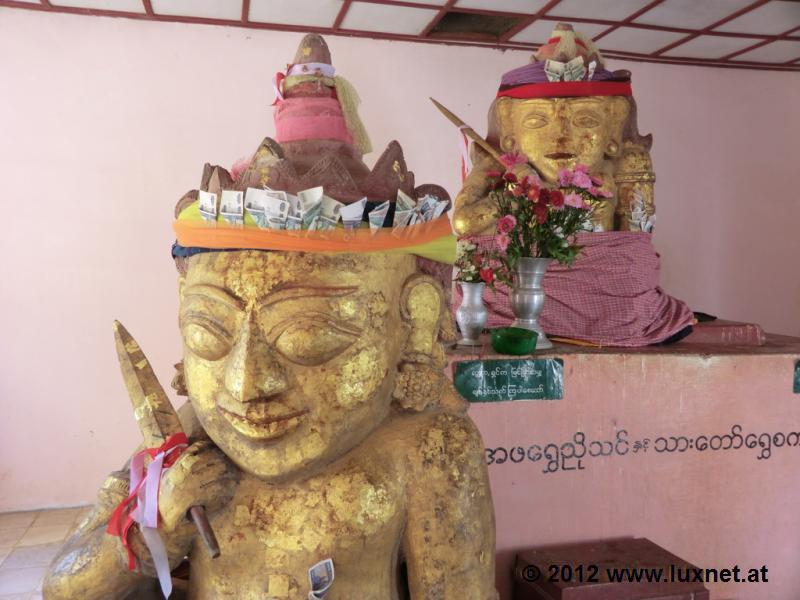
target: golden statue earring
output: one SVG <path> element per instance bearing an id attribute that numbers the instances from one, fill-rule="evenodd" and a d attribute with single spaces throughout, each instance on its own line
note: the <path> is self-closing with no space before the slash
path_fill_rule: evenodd
<path id="1" fill-rule="evenodd" d="M 392 396 L 396 403 L 404 410 L 420 412 L 427 408 L 441 396 L 445 382 L 442 370 L 428 364 L 415 362 L 405 362 L 400 365 L 396 377 Z"/>
<path id="2" fill-rule="evenodd" d="M 182 361 L 174 365 L 175 371 L 175 375 L 174 375 L 170 385 L 176 392 L 180 396 L 188 396 L 188 391 L 186 387 L 183 361 Z"/>
<path id="3" fill-rule="evenodd" d="M 515 150 L 516 146 L 516 141 L 515 137 L 511 135 L 507 135 L 502 138 L 500 144 L 502 150 L 506 153 L 510 153 Z"/>
<path id="4" fill-rule="evenodd" d="M 619 144 L 615 141 L 610 141 L 607 145 L 605 149 L 605 154 L 610 157 L 617 157 L 619 153 Z"/>

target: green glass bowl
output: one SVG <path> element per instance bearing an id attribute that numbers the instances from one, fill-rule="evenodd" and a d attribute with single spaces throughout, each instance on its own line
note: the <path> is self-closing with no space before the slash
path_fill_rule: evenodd
<path id="1" fill-rule="evenodd" d="M 513 327 L 491 329 L 491 340 L 492 348 L 498 353 L 512 355 L 525 355 L 533 353 L 535 350 L 538 336 L 537 332 L 526 329 Z"/>

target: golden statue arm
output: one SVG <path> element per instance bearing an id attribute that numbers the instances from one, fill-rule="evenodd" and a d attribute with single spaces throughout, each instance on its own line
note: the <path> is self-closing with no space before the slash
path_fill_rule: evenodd
<path id="1" fill-rule="evenodd" d="M 497 594 L 494 585 L 495 557 L 495 531 L 491 496 L 482 440 L 473 423 L 467 418 L 444 413 L 432 416 L 419 447 L 412 457 L 407 523 L 401 547 L 408 569 L 408 580 L 411 599 L 418 600 L 435 597 L 444 600 L 496 600 Z M 413 481 L 426 481 L 424 490 L 414 485 Z"/>
<path id="2" fill-rule="evenodd" d="M 74 599 L 97 600 L 123 597 L 145 578 L 142 574 L 127 571 L 126 563 L 127 559 L 118 539 L 106 533 L 107 522 L 116 505 L 127 496 L 128 482 L 128 471 L 121 471 L 110 474 L 98 494 L 98 501 L 87 519 L 80 524 L 51 565 L 44 581 L 43 596 L 49 600 Z"/>
<path id="3" fill-rule="evenodd" d="M 472 152 L 473 168 L 465 180 L 461 189 L 455 199 L 455 208 L 453 224 L 456 232 L 459 236 L 468 235 L 491 234 L 495 233 L 495 223 L 497 218 L 495 202 L 488 195 L 489 190 L 488 173 L 493 170 L 504 170 L 495 159 L 477 145 L 472 144 Z"/>

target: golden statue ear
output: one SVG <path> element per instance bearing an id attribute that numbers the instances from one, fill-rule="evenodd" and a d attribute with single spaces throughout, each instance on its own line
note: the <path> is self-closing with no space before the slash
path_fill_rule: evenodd
<path id="1" fill-rule="evenodd" d="M 439 337 L 445 307 L 444 294 L 440 284 L 433 277 L 418 273 L 409 277 L 404 284 L 400 300 L 401 316 L 408 330 L 408 337 L 398 367 L 393 393 L 393 399 L 400 408 L 407 411 L 418 412 L 441 403 L 445 388 L 443 369 L 446 362 L 444 352 Z"/>
<path id="2" fill-rule="evenodd" d="M 439 283 L 433 277 L 418 273 L 410 276 L 405 282 L 401 293 L 400 304 L 401 317 L 408 327 L 409 333 L 403 353 L 403 360 L 409 362 L 444 365 L 444 358 L 439 338 L 444 302 L 444 293 Z"/>
<path id="3" fill-rule="evenodd" d="M 515 137 L 511 133 L 513 130 L 513 117 L 514 105 L 512 99 L 507 97 L 501 97 L 494 102 L 494 128 L 490 125 L 490 130 L 494 129 L 493 133 L 498 136 L 498 142 L 502 151 L 508 153 L 513 152 L 516 148 L 517 143 Z"/>
<path id="4" fill-rule="evenodd" d="M 610 138 L 604 150 L 607 158 L 617 158 L 620 154 L 624 129 L 630 114 L 630 106 L 626 98 L 622 97 L 609 97 L 607 105 L 607 116 L 609 123 Z"/>
<path id="5" fill-rule="evenodd" d="M 186 282 L 186 277 L 182 274 L 178 279 L 178 284 L 179 302 L 182 303 L 184 299 Z"/>

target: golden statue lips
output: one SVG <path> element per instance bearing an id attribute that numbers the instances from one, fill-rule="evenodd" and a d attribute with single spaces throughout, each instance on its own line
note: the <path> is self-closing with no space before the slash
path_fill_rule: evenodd
<path id="1" fill-rule="evenodd" d="M 266 441 L 280 438 L 295 430 L 302 422 L 309 410 L 293 408 L 281 399 L 259 398 L 248 401 L 243 415 L 236 411 L 237 403 L 228 401 L 224 398 L 220 398 L 217 403 L 218 411 L 237 433 L 246 438 L 253 440 Z"/>

